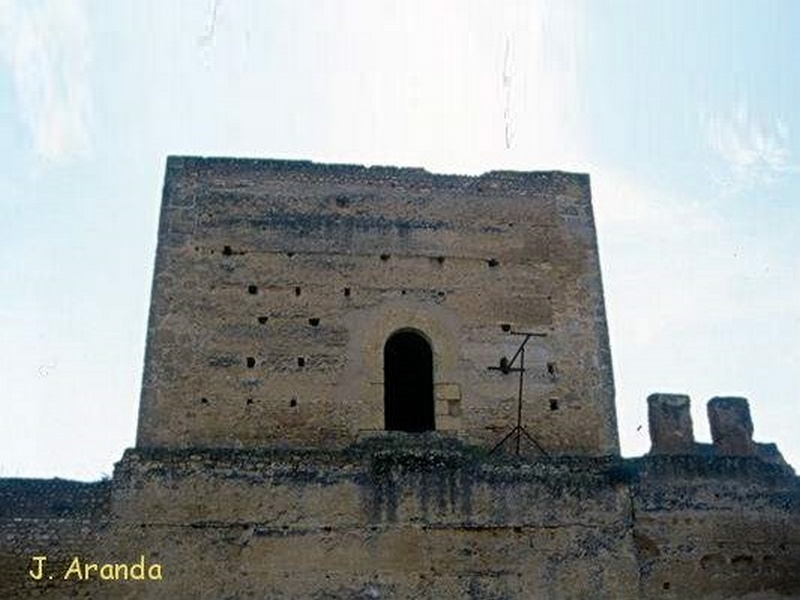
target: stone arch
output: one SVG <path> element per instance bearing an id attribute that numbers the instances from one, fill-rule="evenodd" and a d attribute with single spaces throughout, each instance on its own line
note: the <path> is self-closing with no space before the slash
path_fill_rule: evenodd
<path id="1" fill-rule="evenodd" d="M 351 424 L 354 434 L 361 436 L 385 431 L 384 388 L 384 345 L 393 334 L 402 330 L 411 330 L 423 336 L 430 344 L 433 355 L 434 412 L 436 432 L 455 432 L 461 430 L 461 380 L 463 376 L 459 362 L 459 340 L 460 323 L 451 309 L 438 305 L 422 305 L 405 299 L 398 299 L 349 315 L 346 321 L 353 331 L 348 344 L 348 359 L 342 384 L 336 391 L 336 402 L 354 407 Z"/>
<path id="2" fill-rule="evenodd" d="M 385 429 L 412 432 L 435 431 L 434 375 L 433 349 L 427 337 L 417 330 L 405 328 L 394 332 L 386 341 L 384 348 L 384 411 Z"/>

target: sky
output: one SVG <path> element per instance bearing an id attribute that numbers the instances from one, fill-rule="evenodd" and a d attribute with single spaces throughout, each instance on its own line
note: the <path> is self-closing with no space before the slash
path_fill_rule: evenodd
<path id="1" fill-rule="evenodd" d="M 791 0 L 435 1 L 116 1 L 0 0 L 0 476 L 97 479 L 111 474 L 124 449 L 134 444 L 161 187 L 167 155 L 242 156 L 423 167 L 433 172 L 475 174 L 498 169 L 579 171 L 591 176 L 616 386 L 616 401 L 623 456 L 648 452 L 646 397 L 653 392 L 690 394 L 696 439 L 710 441 L 705 405 L 712 396 L 748 397 L 758 442 L 774 442 L 797 470 L 800 463 L 800 252 L 800 3 Z"/>

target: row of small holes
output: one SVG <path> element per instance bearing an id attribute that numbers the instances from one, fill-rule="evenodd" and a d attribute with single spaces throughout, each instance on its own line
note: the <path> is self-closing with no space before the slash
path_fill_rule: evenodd
<path id="1" fill-rule="evenodd" d="M 231 246 L 225 245 L 223 248 L 222 254 L 226 256 L 230 256 L 234 254 Z M 491 258 L 486 261 L 489 267 L 496 267 L 499 265 L 499 261 L 495 258 Z M 388 261 L 391 256 L 389 253 L 382 253 L 380 256 L 380 260 L 384 261 Z M 445 256 L 439 256 L 435 258 L 439 264 L 443 264 L 445 261 Z M 295 252 L 289 251 L 284 254 L 291 259 L 295 254 Z"/>
<path id="2" fill-rule="evenodd" d="M 320 319 L 316 317 L 308 318 L 308 322 L 311 326 L 316 327 L 320 324 Z M 270 317 L 267 316 L 258 316 L 257 319 L 258 323 L 263 325 L 267 323 Z"/>
<path id="3" fill-rule="evenodd" d="M 248 293 L 251 295 L 256 295 L 258 292 L 258 286 L 253 284 L 249 284 L 247 288 Z M 301 287 L 297 286 L 293 289 L 296 296 L 300 296 L 302 292 Z M 351 288 L 345 287 L 343 291 L 344 296 L 349 297 L 351 294 Z"/>
<path id="4" fill-rule="evenodd" d="M 254 368 L 256 365 L 256 359 L 253 357 L 246 357 L 246 364 L 247 368 Z M 305 357 L 297 357 L 297 363 L 298 367 L 305 367 Z"/>
<path id="5" fill-rule="evenodd" d="M 257 286 L 252 284 L 248 286 L 248 293 L 252 295 L 257 294 L 258 290 Z M 351 297 L 351 288 L 346 287 L 342 290 L 345 297 Z M 295 287 L 295 293 L 296 297 L 301 295 L 301 287 Z M 503 331 L 510 331 L 510 325 L 506 324 L 502 324 Z M 446 292 L 439 291 L 437 293 L 439 297 L 444 297 Z M 401 294 L 405 295 L 407 290 L 402 290 Z"/>
<path id="6" fill-rule="evenodd" d="M 549 400 L 550 411 L 557 411 L 559 408 L 558 399 L 553 398 Z M 303 367 L 305 364 L 305 359 L 302 357 L 298 357 L 297 362 L 298 362 L 298 366 Z M 293 398 L 290 402 L 290 406 L 293 407 L 297 406 L 297 400 Z M 203 404 L 208 404 L 209 402 L 207 398 L 203 397 L 199 400 Z M 251 398 L 246 401 L 249 406 L 253 403 L 253 399 Z M 252 359 L 249 357 L 248 361 Z"/>
<path id="7" fill-rule="evenodd" d="M 296 398 L 292 398 L 289 402 L 289 406 L 292 407 L 296 407 L 298 403 Z M 247 405 L 251 405 L 255 402 L 253 398 L 249 398 L 245 401 Z M 209 402 L 207 398 L 204 397 L 199 400 L 203 404 L 208 404 Z"/>
<path id="8" fill-rule="evenodd" d="M 495 258 L 491 258 L 486 260 L 488 267 L 493 268 L 499 266 L 499 261 Z M 384 261 L 388 261 L 391 255 L 387 253 L 380 254 L 380 260 Z M 445 256 L 438 256 L 436 259 L 439 264 L 443 264 L 445 261 Z"/>

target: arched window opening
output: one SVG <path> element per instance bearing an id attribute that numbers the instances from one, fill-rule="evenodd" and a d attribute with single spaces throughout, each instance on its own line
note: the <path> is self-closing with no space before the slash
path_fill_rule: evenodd
<path id="1" fill-rule="evenodd" d="M 401 331 L 392 335 L 387 341 L 384 348 L 384 392 L 385 426 L 386 430 L 417 432 L 435 430 L 433 390 L 433 361 L 432 350 L 426 339 L 412 331 Z"/>

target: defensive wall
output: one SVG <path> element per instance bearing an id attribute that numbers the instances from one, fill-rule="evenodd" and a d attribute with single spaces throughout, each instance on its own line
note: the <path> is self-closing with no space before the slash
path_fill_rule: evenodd
<path id="1" fill-rule="evenodd" d="M 4 573 L 0 597 L 217 598 L 733 598 L 783 598 L 800 596 L 800 482 L 772 445 L 756 445 L 739 422 L 720 420 L 717 442 L 680 449 L 662 445 L 666 438 L 689 434 L 683 418 L 674 419 L 675 406 L 688 409 L 685 396 L 659 394 L 649 399 L 653 448 L 646 457 L 522 457 L 494 454 L 443 435 L 393 433 L 340 450 L 243 449 L 130 449 L 117 465 L 112 482 L 88 483 L 6 480 L 0 481 L 0 566 Z M 101 562 L 135 562 L 141 555 L 162 566 L 162 580 L 78 581 L 61 577 L 74 557 Z M 47 555 L 55 579 L 35 582 L 28 575 L 32 556 Z M 714 399 L 708 406 L 726 412 L 731 399 Z M 736 398 L 737 416 L 749 422 L 746 404 Z"/>

